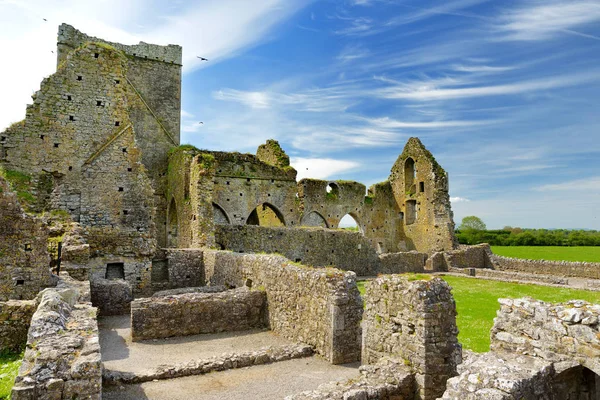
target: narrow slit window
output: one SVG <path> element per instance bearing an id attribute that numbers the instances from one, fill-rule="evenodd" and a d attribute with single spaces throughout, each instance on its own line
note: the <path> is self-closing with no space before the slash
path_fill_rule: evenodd
<path id="1" fill-rule="evenodd" d="M 424 182 L 420 182 L 419 184 L 419 188 L 420 192 L 424 192 L 425 190 L 425 186 Z"/>

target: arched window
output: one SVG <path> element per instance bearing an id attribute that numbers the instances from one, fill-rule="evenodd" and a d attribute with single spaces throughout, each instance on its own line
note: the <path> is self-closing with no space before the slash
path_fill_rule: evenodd
<path id="1" fill-rule="evenodd" d="M 406 194 L 409 195 L 416 193 L 416 184 L 415 186 L 416 174 L 415 161 L 410 157 L 406 159 L 404 169 L 405 186 Z"/>
<path id="2" fill-rule="evenodd" d="M 268 227 L 278 227 L 285 226 L 285 221 L 283 215 L 277 208 L 272 205 L 268 203 L 263 203 L 255 208 L 249 216 L 246 223 L 248 225 L 256 225 Z"/>
<path id="3" fill-rule="evenodd" d="M 328 225 L 324 217 L 319 213 L 315 211 L 313 211 L 303 217 L 301 225 L 306 226 L 312 226 L 319 227 L 328 228 Z"/>
<path id="4" fill-rule="evenodd" d="M 213 219 L 215 224 L 229 224 L 231 223 L 229 218 L 223 208 L 218 205 L 219 204 L 213 203 Z"/>
<path id="5" fill-rule="evenodd" d="M 338 225 L 339 228 L 364 233 L 363 228 L 355 215 L 351 213 L 350 213 L 343 216 Z"/>
<path id="6" fill-rule="evenodd" d="M 167 236 L 168 234 L 167 240 L 168 247 L 175 248 L 179 245 L 177 243 L 178 241 L 178 216 L 176 203 L 174 198 L 172 198 L 171 202 L 168 209 Z"/>

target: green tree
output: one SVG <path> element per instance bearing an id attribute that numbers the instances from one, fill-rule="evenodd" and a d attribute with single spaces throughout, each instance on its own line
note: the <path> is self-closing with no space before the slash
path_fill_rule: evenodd
<path id="1" fill-rule="evenodd" d="M 474 216 L 468 216 L 463 218 L 460 227 L 459 225 L 459 230 L 464 231 L 481 231 L 486 230 L 486 226 L 484 222 L 478 217 Z"/>

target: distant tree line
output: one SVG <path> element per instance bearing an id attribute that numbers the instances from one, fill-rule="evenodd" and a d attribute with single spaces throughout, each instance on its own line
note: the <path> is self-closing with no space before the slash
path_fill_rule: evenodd
<path id="1" fill-rule="evenodd" d="M 474 216 L 464 217 L 456 233 L 459 243 L 472 245 L 482 243 L 489 243 L 490 245 L 505 246 L 600 246 L 600 232 L 592 230 L 575 230 L 557 229 L 553 230 L 545 229 L 529 229 L 507 226 L 500 230 L 487 230 L 485 224 L 477 217 Z"/>

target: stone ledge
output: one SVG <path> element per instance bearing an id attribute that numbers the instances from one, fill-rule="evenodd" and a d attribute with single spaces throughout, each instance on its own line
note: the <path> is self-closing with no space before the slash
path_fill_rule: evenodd
<path id="1" fill-rule="evenodd" d="M 155 369 L 140 373 L 122 372 L 103 369 L 103 383 L 108 385 L 125 384 L 134 384 L 157 380 L 171 379 L 176 378 L 195 375 L 200 375 L 213 372 L 246 367 L 256 365 L 266 364 L 300 358 L 308 357 L 313 354 L 313 349 L 307 345 L 297 344 L 299 345 L 271 346 L 262 348 L 256 351 L 239 353 L 226 354 L 202 360 L 196 360 L 185 363 L 181 363 L 173 365 L 162 365 Z"/>

